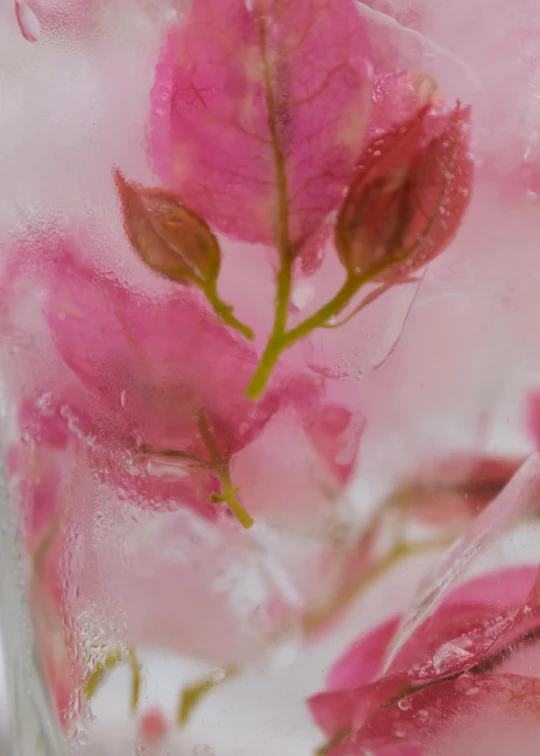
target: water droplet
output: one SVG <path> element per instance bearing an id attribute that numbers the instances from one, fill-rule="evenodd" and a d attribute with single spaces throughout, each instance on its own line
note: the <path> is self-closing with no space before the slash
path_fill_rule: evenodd
<path id="1" fill-rule="evenodd" d="M 125 408 L 126 398 L 126 391 L 124 390 L 121 392 L 120 401 L 122 408 Z"/>
<path id="2" fill-rule="evenodd" d="M 39 40 L 40 36 L 40 24 L 34 12 L 27 3 L 26 0 L 15 0 L 15 11 L 18 24 L 23 37 L 30 42 L 35 42 Z"/>
<path id="3" fill-rule="evenodd" d="M 222 668 L 216 668 L 210 672 L 210 677 L 213 683 L 217 685 L 221 683 L 225 680 L 226 676 L 226 670 Z"/>
<path id="4" fill-rule="evenodd" d="M 465 693 L 465 695 L 470 696 L 476 695 L 480 690 L 478 687 L 470 687 Z"/>
<path id="5" fill-rule="evenodd" d="M 410 710 L 412 705 L 410 699 L 408 698 L 403 698 L 398 701 L 398 706 L 402 711 L 406 711 Z"/>
<path id="6" fill-rule="evenodd" d="M 429 717 L 429 714 L 427 710 L 423 709 L 417 712 L 417 718 L 420 722 L 424 722 L 423 723 L 427 721 Z"/>
<path id="7" fill-rule="evenodd" d="M 444 644 L 433 657 L 433 664 L 435 671 L 439 674 L 443 672 L 457 662 L 467 659 L 471 656 L 471 652 L 462 646 L 467 644 L 463 643 L 463 639 L 455 639 L 457 640 Z"/>

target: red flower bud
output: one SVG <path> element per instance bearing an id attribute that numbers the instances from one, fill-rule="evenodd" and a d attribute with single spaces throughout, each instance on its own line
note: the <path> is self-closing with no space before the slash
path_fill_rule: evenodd
<path id="1" fill-rule="evenodd" d="M 431 105 L 422 108 L 406 123 L 389 131 L 372 142 L 365 152 L 343 203 L 336 226 L 336 247 L 341 260 L 350 275 L 388 282 L 398 280 L 420 268 L 442 252 L 455 236 L 469 202 L 474 167 L 469 154 L 469 132 L 470 110 L 459 105 L 448 114 L 434 113 Z"/>
<path id="2" fill-rule="evenodd" d="M 115 178 L 119 195 L 121 200 L 126 233 L 132 245 L 142 260 L 154 271 L 174 281 L 187 285 L 194 283 L 203 286 L 217 279 L 220 266 L 220 250 L 218 242 L 208 225 L 201 217 L 187 207 L 173 194 L 165 190 L 145 188 L 135 183 L 126 181 L 120 171 L 115 171 Z"/>

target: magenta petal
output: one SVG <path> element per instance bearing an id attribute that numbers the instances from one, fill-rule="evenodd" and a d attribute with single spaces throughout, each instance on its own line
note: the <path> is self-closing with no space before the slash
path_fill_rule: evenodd
<path id="1" fill-rule="evenodd" d="M 126 291 L 107 280 L 94 276 L 67 259 L 53 272 L 48 317 L 58 349 L 67 364 L 117 419 L 126 436 L 141 436 L 145 444 L 167 446 L 173 438 L 190 442 L 196 434 L 195 417 L 202 408 L 227 433 L 227 429 L 240 427 L 257 409 L 242 396 L 252 368 L 253 356 L 248 347 L 215 322 L 190 292 L 179 296 L 158 300 L 141 299 L 136 293 Z"/>
<path id="2" fill-rule="evenodd" d="M 434 686 L 413 694 L 382 710 L 363 727 L 330 751 L 331 756 L 362 756 L 373 752 L 381 756 L 394 756 L 412 752 L 422 756 L 506 756 L 513 753 L 523 756 L 537 756 L 540 736 L 540 679 L 515 675 L 466 676 Z"/>
<path id="3" fill-rule="evenodd" d="M 456 590 L 466 574 L 472 560 L 480 554 L 509 525 L 532 508 L 537 498 L 540 485 L 540 462 L 537 455 L 532 455 L 524 464 L 500 494 L 479 514 L 463 537 L 458 542 L 442 563 L 435 574 L 431 575 L 429 582 L 415 612 L 407 620 L 400 633 L 400 637 L 394 651 L 394 658 L 410 635 L 430 616 L 435 612 L 438 606 Z"/>
<path id="4" fill-rule="evenodd" d="M 406 681 L 393 678 L 389 678 L 352 690 L 341 690 L 322 693 L 309 699 L 308 704 L 313 717 L 327 736 L 334 738 L 350 731 L 360 729 L 377 710 L 380 706 L 388 701 L 407 685 Z"/>
<path id="5" fill-rule="evenodd" d="M 370 92 L 367 42 L 364 27 L 352 0 L 337 0 L 329 4 L 320 0 L 269 0 L 249 10 L 244 0 L 196 0 L 185 25 L 169 36 L 156 71 L 149 145 L 152 162 L 163 181 L 178 190 L 186 202 L 216 229 L 246 241 L 278 244 L 282 199 L 289 212 L 288 224 L 292 245 L 300 245 L 317 232 L 324 217 L 336 207 L 350 179 L 362 145 L 364 129 L 369 113 Z"/>
<path id="6" fill-rule="evenodd" d="M 362 637 L 343 655 L 333 667 L 327 679 L 327 690 L 335 690 L 349 688 L 356 688 L 370 682 L 378 675 L 382 668 L 387 650 L 399 624 L 399 618 L 393 618 Z"/>
<path id="7" fill-rule="evenodd" d="M 390 651 L 399 621 L 396 617 L 362 638 L 340 658 L 330 673 L 327 691 L 310 699 L 309 704 L 314 718 L 329 737 L 334 738 L 356 730 L 381 716 L 377 712 L 399 697 L 408 694 L 402 710 L 407 710 L 411 701 L 422 689 L 437 690 L 448 678 L 500 669 L 502 673 L 539 669 L 535 644 L 529 643 L 529 634 L 537 632 L 540 624 L 535 596 L 535 569 L 518 567 L 494 572 L 466 583 L 448 597 L 408 638 L 400 648 L 383 675 L 377 678 Z"/>

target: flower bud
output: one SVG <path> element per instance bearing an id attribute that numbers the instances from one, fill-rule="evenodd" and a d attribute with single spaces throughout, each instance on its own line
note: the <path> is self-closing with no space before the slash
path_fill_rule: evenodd
<path id="1" fill-rule="evenodd" d="M 217 281 L 220 265 L 220 248 L 216 238 L 205 221 L 181 202 L 174 194 L 165 190 L 145 188 L 133 182 L 126 181 L 120 171 L 115 171 L 115 179 L 122 206 L 125 231 L 132 245 L 144 263 L 154 271 L 171 280 L 187 285 L 194 283 L 201 286 Z"/>
<path id="2" fill-rule="evenodd" d="M 341 208 L 336 226 L 336 245 L 339 256 L 350 277 L 389 282 L 398 280 L 420 268 L 442 252 L 455 236 L 469 202 L 474 167 L 469 154 L 469 133 L 470 109 L 458 106 L 447 114 L 434 113 L 430 104 L 421 109 L 406 123 L 390 130 L 372 142 L 365 152 Z"/>

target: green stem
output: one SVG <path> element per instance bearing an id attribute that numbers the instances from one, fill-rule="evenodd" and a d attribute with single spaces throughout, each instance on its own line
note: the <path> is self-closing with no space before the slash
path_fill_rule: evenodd
<path id="1" fill-rule="evenodd" d="M 229 471 L 227 462 L 223 459 L 203 413 L 200 413 L 198 420 L 198 425 L 201 437 L 211 457 L 212 463 L 212 471 L 219 481 L 221 485 L 221 495 L 219 499 L 227 504 L 239 522 L 247 530 L 255 523 L 251 517 L 241 505 L 236 496 L 236 490 L 232 482 Z"/>
<path id="2" fill-rule="evenodd" d="M 142 681 L 141 672 L 142 668 L 134 648 L 130 648 L 129 653 L 129 660 L 132 676 L 131 707 L 131 714 L 136 714 L 139 704 Z"/>
<path id="3" fill-rule="evenodd" d="M 97 664 L 94 670 L 90 675 L 84 686 L 84 693 L 88 701 L 91 700 L 109 672 L 110 672 L 126 660 L 119 650 L 108 653 L 103 661 Z"/>
<path id="4" fill-rule="evenodd" d="M 254 523 L 254 521 L 247 511 L 241 505 L 236 496 L 235 489 L 232 484 L 228 470 L 223 470 L 220 475 L 220 481 L 222 489 L 222 494 L 223 500 L 229 507 L 243 528 L 248 529 L 252 527 Z"/>
<path id="5" fill-rule="evenodd" d="M 278 287 L 276 297 L 276 312 L 274 326 L 258 366 L 251 380 L 246 392 L 246 397 L 256 401 L 263 393 L 272 372 L 284 348 L 282 345 L 285 334 L 286 325 L 292 278 L 291 266 L 284 261 L 278 277 Z"/>
<path id="6" fill-rule="evenodd" d="M 399 542 L 385 555 L 371 565 L 360 578 L 332 597 L 329 602 L 303 617 L 302 623 L 305 634 L 311 634 L 325 626 L 328 621 L 334 618 L 339 614 L 377 580 L 384 575 L 405 558 L 447 548 L 455 541 L 456 534 L 449 534 L 418 542 L 408 543 Z"/>
<path id="7" fill-rule="evenodd" d="M 186 725 L 191 715 L 193 710 L 212 690 L 237 676 L 239 672 L 238 668 L 232 666 L 224 670 L 224 677 L 218 681 L 215 681 L 212 676 L 205 678 L 198 682 L 182 690 L 180 696 L 176 720 L 177 726 L 181 728 Z"/>
<path id="8" fill-rule="evenodd" d="M 214 281 L 200 286 L 201 287 L 214 311 L 221 319 L 224 323 L 237 330 L 249 340 L 254 340 L 254 335 L 253 330 L 248 326 L 240 321 L 234 316 L 232 307 L 228 305 L 220 298 Z"/>
<path id="9" fill-rule="evenodd" d="M 141 670 L 141 666 L 138 660 L 135 649 L 131 647 L 128 652 L 128 659 L 119 649 L 109 652 L 103 661 L 98 663 L 86 682 L 84 686 L 84 693 L 89 702 L 110 672 L 111 672 L 118 666 L 128 661 L 130 666 L 132 678 L 131 705 L 131 711 L 133 715 L 138 707 L 142 682 Z"/>
<path id="10" fill-rule="evenodd" d="M 321 327 L 331 318 L 340 313 L 347 305 L 354 294 L 366 283 L 370 280 L 370 277 L 359 277 L 357 278 L 348 278 L 342 287 L 338 292 L 331 300 L 312 315 L 289 331 L 283 337 L 281 346 L 283 350 L 289 347 L 309 334 L 316 328 Z"/>
<path id="11" fill-rule="evenodd" d="M 282 353 L 296 342 L 310 333 L 314 328 L 323 326 L 329 318 L 337 314 L 346 306 L 350 299 L 363 283 L 361 278 L 353 279 L 349 278 L 333 299 L 304 321 L 294 328 L 287 332 L 283 331 L 277 332 L 275 328 L 268 342 L 257 369 L 252 378 L 246 392 L 246 397 L 252 400 L 257 400 L 262 396 L 270 376 Z"/>
<path id="12" fill-rule="evenodd" d="M 409 255 L 409 251 L 400 256 L 382 262 L 372 268 L 364 275 L 350 275 L 335 296 L 318 310 L 305 320 L 290 330 L 279 333 L 274 329 L 261 358 L 259 365 L 252 378 L 246 392 L 246 397 L 253 400 L 259 399 L 263 393 L 273 369 L 284 351 L 311 333 L 314 329 L 325 326 L 329 319 L 339 314 L 349 303 L 352 297 L 366 284 L 375 279 L 389 268 L 405 259 Z"/>
<path id="13" fill-rule="evenodd" d="M 278 232 L 276 242 L 281 265 L 277 278 L 276 305 L 274 325 L 258 368 L 247 389 L 246 396 L 254 400 L 261 396 L 282 350 L 280 346 L 286 331 L 289 305 L 292 285 L 292 264 L 294 257 L 291 241 L 289 223 L 289 195 L 286 160 L 280 141 L 278 125 L 278 110 L 272 86 L 272 78 L 267 51 L 267 36 L 264 16 L 259 17 L 259 39 L 262 57 L 265 98 L 268 112 L 268 123 L 276 172 L 277 205 L 278 209 L 277 222 Z"/>

